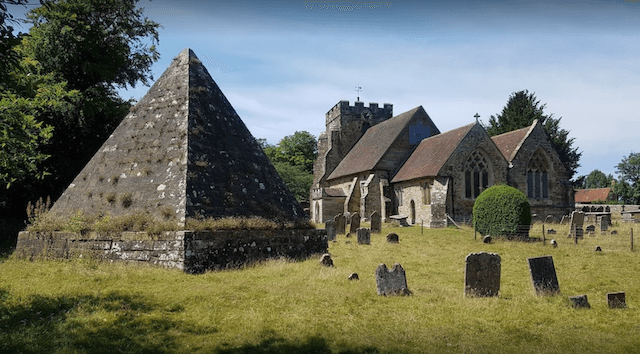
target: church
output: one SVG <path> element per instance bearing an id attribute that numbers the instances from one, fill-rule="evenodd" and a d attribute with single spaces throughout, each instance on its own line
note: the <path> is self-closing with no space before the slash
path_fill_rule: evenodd
<path id="1" fill-rule="evenodd" d="M 557 220 L 574 210 L 573 189 L 566 170 L 540 122 L 534 121 L 531 126 L 493 137 L 489 136 L 482 125 L 477 122 L 445 132 L 439 130 L 422 106 L 417 107 L 393 117 L 393 105 L 372 103 L 367 108 L 362 101 L 350 106 L 348 101 L 340 101 L 326 115 L 326 129 L 318 137 L 318 157 L 314 166 L 314 178 L 310 193 L 310 211 L 313 222 L 326 222 L 341 213 L 358 213 L 367 220 L 374 211 L 379 213 L 385 221 L 393 215 L 407 216 L 407 222 L 433 228 L 445 227 L 451 222 L 465 222 L 471 220 L 474 201 L 484 189 L 496 184 L 507 184 L 520 190 L 528 197 L 533 213 L 544 217 L 551 215 Z"/>

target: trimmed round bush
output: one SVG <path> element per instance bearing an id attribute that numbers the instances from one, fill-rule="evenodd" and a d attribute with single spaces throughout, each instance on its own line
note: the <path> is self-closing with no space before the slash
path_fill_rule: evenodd
<path id="1" fill-rule="evenodd" d="M 473 217 L 476 230 L 483 235 L 504 236 L 511 237 L 515 236 L 528 237 L 528 232 L 531 221 L 531 210 L 529 202 L 526 196 L 520 191 L 513 187 L 505 185 L 496 185 L 487 189 L 480 194 L 476 200 L 473 207 Z"/>

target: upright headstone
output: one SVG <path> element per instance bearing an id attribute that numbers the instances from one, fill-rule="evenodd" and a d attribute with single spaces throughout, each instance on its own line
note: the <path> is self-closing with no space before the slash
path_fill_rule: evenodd
<path id="1" fill-rule="evenodd" d="M 358 244 L 365 244 L 369 245 L 370 243 L 370 230 L 367 228 L 358 228 L 356 231 Z"/>
<path id="2" fill-rule="evenodd" d="M 616 293 L 606 293 L 607 297 L 608 307 L 611 308 L 625 308 L 626 306 L 625 292 L 618 292 Z"/>
<path id="3" fill-rule="evenodd" d="M 378 266 L 375 272 L 377 290 L 377 294 L 386 296 L 393 295 L 411 295 L 411 291 L 408 290 L 405 271 L 399 263 L 394 264 L 392 270 L 388 270 L 387 266 L 383 263 Z"/>
<path id="4" fill-rule="evenodd" d="M 466 257 L 465 278 L 465 285 L 464 294 L 467 296 L 477 296 L 481 297 L 490 296 L 498 296 L 500 287 L 501 259 L 499 255 L 494 253 L 481 252 L 479 253 L 471 253 Z"/>
<path id="5" fill-rule="evenodd" d="M 371 233 L 381 233 L 382 223 L 381 216 L 379 212 L 376 211 L 372 213 L 370 217 L 371 221 Z"/>
<path id="6" fill-rule="evenodd" d="M 529 269 L 533 287 L 537 295 L 549 295 L 559 293 L 560 291 L 554 264 L 553 261 L 552 256 L 541 256 L 543 257 L 528 258 Z"/>
<path id="7" fill-rule="evenodd" d="M 345 234 L 346 228 L 346 217 L 342 214 L 338 214 L 334 219 L 336 222 L 336 234 Z"/>
<path id="8" fill-rule="evenodd" d="M 600 219 L 600 231 L 603 232 L 608 231 L 608 228 L 611 222 L 611 218 L 610 215 L 603 215 Z"/>
<path id="9" fill-rule="evenodd" d="M 360 217 L 359 213 L 354 213 L 351 215 L 350 222 L 350 233 L 356 233 L 357 229 L 360 228 Z"/>
<path id="10" fill-rule="evenodd" d="M 391 233 L 386 236 L 388 244 L 389 243 L 399 243 L 399 236 L 395 233 Z"/>
<path id="11" fill-rule="evenodd" d="M 584 212 L 574 211 L 571 215 L 571 237 L 578 238 L 579 238 L 583 237 L 584 233 L 583 225 L 584 223 Z"/>
<path id="12" fill-rule="evenodd" d="M 334 241 L 336 238 L 336 222 L 333 220 L 327 220 L 325 224 L 325 229 L 327 233 L 328 241 Z"/>

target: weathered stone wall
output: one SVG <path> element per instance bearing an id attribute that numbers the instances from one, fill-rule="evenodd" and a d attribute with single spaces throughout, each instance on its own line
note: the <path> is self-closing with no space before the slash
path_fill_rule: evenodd
<path id="1" fill-rule="evenodd" d="M 447 227 L 446 212 L 446 208 L 448 180 L 444 178 L 423 178 L 399 183 L 395 187 L 402 188 L 403 203 L 398 208 L 398 214 L 409 216 L 408 223 L 420 224 L 424 223 L 424 227 L 434 228 Z M 423 203 L 423 187 L 426 183 L 430 186 L 429 194 L 430 198 Z M 414 201 L 415 207 L 415 218 L 412 220 L 411 201 Z"/>
<path id="2" fill-rule="evenodd" d="M 252 230 L 196 232 L 188 231 L 164 232 L 158 235 L 150 235 L 145 232 L 124 232 L 116 234 L 107 234 L 91 233 L 84 235 L 77 233 L 55 232 L 45 233 L 23 232 L 19 234 L 17 247 L 15 253 L 18 257 L 33 259 L 38 257 L 67 258 L 90 256 L 105 260 L 118 261 L 138 262 L 165 267 L 181 269 L 188 273 L 200 273 L 211 270 L 234 268 L 255 262 L 271 258 L 285 257 L 295 259 L 306 258 L 313 254 L 327 252 L 328 244 L 325 230 L 305 229 L 295 230 Z"/>
<path id="3" fill-rule="evenodd" d="M 574 194 L 572 184 L 568 178 L 568 174 L 565 168 L 557 154 L 551 145 L 549 139 L 542 126 L 539 124 L 534 127 L 530 133 L 525 139 L 511 163 L 513 167 L 509 170 L 509 185 L 513 186 L 528 196 L 527 173 L 527 169 L 530 161 L 535 154 L 540 151 L 545 158 L 549 167 L 548 174 L 549 178 L 548 183 L 548 198 L 529 198 L 532 214 L 536 214 L 542 216 L 552 215 L 559 221 L 563 215 L 568 215 L 574 208 Z"/>
<path id="4" fill-rule="evenodd" d="M 466 220 L 471 219 L 473 206 L 476 198 L 466 198 L 465 189 L 465 167 L 467 160 L 474 150 L 479 150 L 485 156 L 490 164 L 488 186 L 507 182 L 507 178 L 508 164 L 499 150 L 480 125 L 475 125 L 465 138 L 462 141 L 441 170 L 441 176 L 451 177 L 449 186 L 452 200 L 452 205 L 450 206 L 454 219 L 459 220 Z"/>

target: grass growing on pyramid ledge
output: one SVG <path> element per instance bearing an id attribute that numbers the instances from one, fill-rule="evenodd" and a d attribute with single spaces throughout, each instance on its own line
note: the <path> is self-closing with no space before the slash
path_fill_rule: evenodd
<path id="1" fill-rule="evenodd" d="M 184 227 L 179 225 L 177 221 L 166 217 L 166 211 L 160 211 L 165 217 L 161 220 L 148 213 L 139 212 L 114 217 L 109 214 L 99 215 L 89 215 L 79 211 L 70 217 L 45 213 L 33 218 L 25 230 L 33 232 L 50 232 L 57 231 L 81 233 L 95 232 L 104 233 L 113 233 L 131 231 L 147 232 L 151 234 L 158 234 L 162 232 L 186 230 L 196 231 L 231 230 L 272 230 L 295 229 L 311 229 L 315 228 L 314 224 L 305 219 L 292 222 L 277 221 L 255 216 L 251 217 L 199 218 L 187 218 Z"/>

